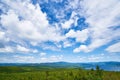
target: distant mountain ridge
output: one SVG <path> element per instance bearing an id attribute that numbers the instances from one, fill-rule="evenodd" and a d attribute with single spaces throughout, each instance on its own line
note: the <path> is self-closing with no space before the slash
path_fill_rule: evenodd
<path id="1" fill-rule="evenodd" d="M 91 68 L 96 69 L 94 68 L 98 65 L 101 69 L 109 71 L 120 71 L 120 62 L 115 62 L 111 61 L 109 62 L 96 62 L 82 63 L 76 63 L 62 62 L 58 62 L 44 63 L 0 63 L 0 66 L 40 66 L 44 67 L 57 68 L 78 68 L 91 69 Z"/>

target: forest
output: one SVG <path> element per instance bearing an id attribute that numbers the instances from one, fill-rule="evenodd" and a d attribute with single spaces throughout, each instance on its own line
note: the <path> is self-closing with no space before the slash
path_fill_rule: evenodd
<path id="1" fill-rule="evenodd" d="M 101 67 L 97 66 L 96 65 L 96 69 L 84 70 L 86 69 L 78 68 L 56 68 L 42 67 L 26 66 L 0 66 L 0 80 L 120 80 L 120 72 L 118 71 L 119 72 L 115 71 L 117 72 L 113 71 L 105 71 L 99 68 Z"/>

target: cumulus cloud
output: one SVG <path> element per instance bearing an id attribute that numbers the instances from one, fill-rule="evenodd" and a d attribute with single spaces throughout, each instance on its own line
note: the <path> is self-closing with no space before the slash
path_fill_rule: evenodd
<path id="1" fill-rule="evenodd" d="M 15 1 L 5 0 L 0 1 L 6 6 L 10 6 L 8 7 L 4 7 L 0 8 L 3 10 L 4 9 L 8 10 L 4 13 L 6 14 L 2 13 L 0 16 L 1 20 L 0 23 L 4 28 L 4 32 L 0 32 L 1 33 L 0 35 L 0 39 L 4 39 L 2 38 L 6 36 L 11 41 L 12 41 L 16 43 L 19 43 L 20 45 L 20 42 L 29 41 L 27 42 L 35 46 L 39 43 L 43 43 L 47 41 L 56 42 L 57 42 L 61 41 L 65 39 L 65 37 L 61 35 L 59 28 L 53 27 L 52 26 L 54 25 L 50 25 L 47 19 L 46 13 L 44 13 L 42 12 L 40 7 L 39 4 L 34 5 L 29 1 L 31 0 L 22 1 L 24 0 Z M 34 42 L 36 43 L 33 43 Z"/>
<path id="2" fill-rule="evenodd" d="M 24 47 L 25 46 L 18 45 L 14 47 L 12 46 L 6 46 L 2 45 L 4 46 L 0 47 L 0 52 L 5 53 L 17 53 L 15 52 L 20 53 L 38 53 L 38 50 L 36 49 L 32 49 Z"/>
<path id="3" fill-rule="evenodd" d="M 17 52 L 22 53 L 38 53 L 38 50 L 37 49 L 33 49 L 29 48 L 19 45 L 18 45 L 14 48 L 16 48 Z M 14 51 L 15 53 L 15 50 Z"/>
<path id="4" fill-rule="evenodd" d="M 65 22 L 66 23 L 60 23 L 62 24 L 62 28 L 69 29 L 73 23 L 74 22 L 71 18 L 70 20 Z"/>
<path id="5" fill-rule="evenodd" d="M 66 37 L 73 38 L 77 39 L 76 40 L 76 42 L 85 42 L 87 40 L 89 31 L 87 30 L 89 29 L 86 29 L 81 31 L 77 30 L 79 31 L 70 30 L 66 35 Z"/>
<path id="6" fill-rule="evenodd" d="M 63 29 L 70 29 L 72 26 L 73 23 L 76 27 L 78 18 L 77 15 L 76 17 L 77 13 L 73 11 L 71 14 L 71 16 L 69 20 L 65 20 L 64 22 L 61 22 L 61 25 Z"/>
<path id="7" fill-rule="evenodd" d="M 55 9 L 52 5 L 50 8 L 53 12 L 49 14 L 53 15 L 53 13 L 54 13 L 55 19 L 59 21 L 54 23 L 50 24 L 49 17 L 47 12 L 42 12 L 42 8 L 41 5 L 43 4 L 42 1 L 33 5 L 30 0 L 23 1 L 23 0 L 12 1 L 10 0 L 1 0 L 2 4 L 0 7 L 3 12 L 0 16 L 1 20 L 0 22 L 1 26 L 5 29 L 0 28 L 0 41 L 5 41 L 6 39 L 6 43 L 12 48 L 22 52 L 37 52 L 39 51 L 33 49 L 31 50 L 33 51 L 29 50 L 29 46 L 25 46 L 23 45 L 37 46 L 43 48 L 43 50 L 49 49 L 54 51 L 58 51 L 61 49 L 59 48 L 64 48 L 69 47 L 73 45 L 73 42 L 70 42 L 69 39 L 74 38 L 75 40 L 74 44 L 81 43 L 80 46 L 74 49 L 73 52 L 82 52 L 80 51 L 88 52 L 92 51 L 95 49 L 107 44 L 112 41 L 118 39 L 120 36 L 120 28 L 115 26 L 119 26 L 120 24 L 119 16 L 120 12 L 120 7 L 119 9 L 120 4 L 119 0 L 105 0 L 107 1 L 101 0 L 88 0 L 90 1 L 82 0 L 75 0 L 71 1 L 66 4 L 65 5 L 65 1 L 63 7 L 60 7 L 60 9 L 56 8 Z M 81 16 L 85 18 L 85 23 L 89 23 L 88 27 L 82 30 L 78 30 L 81 24 L 78 24 L 78 20 Z M 46 41 L 51 42 L 55 44 L 52 46 L 42 46 L 41 43 L 43 43 L 48 42 Z M 56 3 L 55 4 L 64 2 L 62 1 L 64 0 L 60 0 L 58 1 L 52 1 Z M 16 46 L 9 45 L 11 41 L 12 42 L 17 46 L 17 49 L 14 47 Z M 89 39 L 89 43 L 85 44 L 83 44 Z M 69 17 L 68 13 L 69 14 L 71 15 Z M 20 46 L 16 45 L 21 45 L 21 48 Z"/>
<path id="8" fill-rule="evenodd" d="M 94 50 L 95 49 L 107 44 L 112 41 L 118 39 L 119 36 L 120 38 L 120 31 L 119 31 L 120 29 L 117 27 L 116 26 L 120 25 L 120 20 L 118 18 L 120 17 L 119 13 L 120 15 L 120 7 L 119 9 L 120 4 L 119 0 L 96 0 L 98 1 L 94 0 L 90 0 L 88 1 L 84 0 L 83 2 L 82 0 L 81 6 L 82 4 L 83 11 L 85 11 L 83 15 L 86 17 L 86 22 L 89 23 L 89 29 L 88 27 L 90 34 L 91 35 L 89 35 L 91 39 L 90 42 L 91 40 L 90 44 L 86 45 L 85 44 L 86 48 L 84 47 L 86 49 L 83 49 L 83 46 L 79 46 L 81 47 L 75 49 L 74 51 L 76 52 L 76 51 L 78 52 L 83 51 L 87 52 L 87 51 L 89 52 Z"/>
<path id="9" fill-rule="evenodd" d="M 64 38 L 60 36 L 60 34 L 56 32 L 56 28 L 49 27 L 48 21 L 45 13 L 42 12 L 39 5 L 37 4 L 34 6 L 33 4 L 26 1 L 27 2 L 22 2 L 22 1 L 18 3 L 17 1 L 6 1 L 6 5 L 12 6 L 11 7 L 7 13 L 7 15 L 5 14 L 1 15 L 1 22 L 2 26 L 4 26 L 8 31 L 6 32 L 9 32 L 12 36 L 15 32 L 19 33 L 14 35 L 18 36 L 21 40 L 22 39 L 32 40 L 37 42 L 44 41 L 49 41 L 47 40 L 54 41 L 59 41 Z M 57 36 L 57 38 L 55 37 L 53 36 Z M 20 16 L 21 20 L 19 18 Z M 14 30 L 13 28 L 14 25 Z M 19 4 L 19 8 L 18 6 Z"/>
<path id="10" fill-rule="evenodd" d="M 116 43 L 112 45 L 111 45 L 105 50 L 111 53 L 115 53 L 120 52 L 120 42 Z"/>
<path id="11" fill-rule="evenodd" d="M 41 51 L 40 56 L 46 56 L 46 53 L 42 52 Z"/>
<path id="12" fill-rule="evenodd" d="M 5 47 L 1 48 L 0 47 L 0 52 L 5 53 L 10 53 L 14 52 L 13 48 L 12 48 L 8 46 Z"/>
<path id="13" fill-rule="evenodd" d="M 73 52 L 76 53 L 82 51 L 89 52 L 89 51 L 86 45 L 82 45 L 79 47 L 74 49 Z"/>
<path id="14" fill-rule="evenodd" d="M 60 51 L 61 49 L 61 45 L 55 44 L 51 45 L 47 44 L 40 44 L 40 48 L 41 46 L 43 50 L 49 50 L 56 51 Z"/>
<path id="15" fill-rule="evenodd" d="M 29 52 L 30 50 L 22 46 L 18 45 L 17 46 L 17 50 L 23 52 Z"/>

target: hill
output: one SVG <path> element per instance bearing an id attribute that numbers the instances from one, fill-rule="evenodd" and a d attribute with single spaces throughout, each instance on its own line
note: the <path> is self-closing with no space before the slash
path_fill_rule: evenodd
<path id="1" fill-rule="evenodd" d="M 84 63 L 75 63 L 61 62 L 46 63 L 0 63 L 0 66 L 24 66 L 29 67 L 27 66 L 31 67 L 29 66 L 40 68 L 52 68 L 50 69 L 55 68 L 79 68 L 90 69 L 93 68 L 94 70 L 97 65 L 102 69 L 108 71 L 120 71 L 120 62 L 114 62 L 110 61 L 112 62 L 98 62 Z"/>

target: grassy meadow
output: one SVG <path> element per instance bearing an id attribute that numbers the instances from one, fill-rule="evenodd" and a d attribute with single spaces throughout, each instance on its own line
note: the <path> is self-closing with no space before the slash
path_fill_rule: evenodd
<path id="1" fill-rule="evenodd" d="M 57 68 L 43 67 L 27 66 L 1 66 L 0 69 L 0 80 L 120 80 L 120 72 L 108 71 L 101 70 L 97 65 L 96 70 L 92 69 L 91 70 L 87 70 L 79 68 Z"/>

